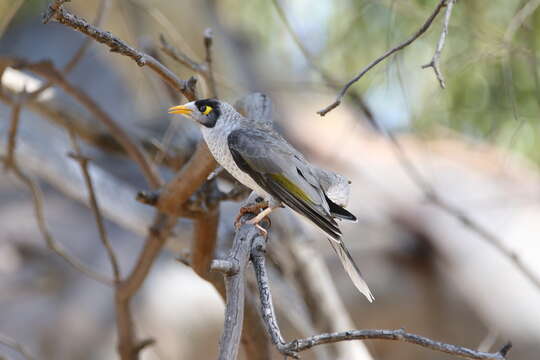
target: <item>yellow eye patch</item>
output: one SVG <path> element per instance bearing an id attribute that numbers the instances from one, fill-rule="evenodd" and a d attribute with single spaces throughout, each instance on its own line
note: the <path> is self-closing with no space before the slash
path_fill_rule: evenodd
<path id="1" fill-rule="evenodd" d="M 207 115 L 214 109 L 210 106 L 206 105 L 204 111 L 202 113 L 205 115 Z"/>

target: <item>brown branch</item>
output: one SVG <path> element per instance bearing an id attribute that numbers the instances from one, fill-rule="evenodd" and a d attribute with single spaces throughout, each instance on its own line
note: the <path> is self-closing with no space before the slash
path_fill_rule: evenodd
<path id="1" fill-rule="evenodd" d="M 204 31 L 205 61 L 200 63 L 192 59 L 186 54 L 178 49 L 168 42 L 164 35 L 160 34 L 161 50 L 172 59 L 191 70 L 201 75 L 205 81 L 209 91 L 208 96 L 213 98 L 217 97 L 217 92 L 213 69 L 211 48 L 213 43 L 213 39 L 212 30 L 209 28 Z"/>
<path id="2" fill-rule="evenodd" d="M 4 162 L 4 168 L 7 170 L 15 165 L 15 151 L 17 139 L 17 134 L 19 126 L 21 106 L 22 106 L 22 101 L 21 97 L 25 96 L 24 91 L 14 103 L 12 109 L 9 129 L 8 132 L 8 139 L 7 143 L 6 156 Z"/>
<path id="3" fill-rule="evenodd" d="M 101 242 L 105 248 L 113 271 L 113 276 L 115 283 L 119 283 L 121 276 L 120 270 L 116 256 L 108 238 L 100 208 L 97 199 L 94 188 L 94 185 L 88 169 L 89 159 L 83 155 L 76 138 L 72 131 L 70 133 L 70 137 L 75 153 L 70 156 L 79 163 L 86 187 L 87 187 L 89 203 L 95 218 Z"/>
<path id="4" fill-rule="evenodd" d="M 137 291 L 140 289 L 150 270 L 171 232 L 176 222 L 176 218 L 169 217 L 162 214 L 157 214 L 143 248 L 132 270 L 127 279 L 119 283 L 116 288 L 115 297 L 116 320 L 117 324 L 118 340 L 118 351 L 122 360 L 129 360 L 138 359 L 139 351 L 145 348 L 140 346 L 140 342 L 136 340 L 136 336 L 131 311 L 131 300 Z"/>
<path id="5" fill-rule="evenodd" d="M 76 99 L 80 103 L 98 120 L 107 127 L 117 140 L 123 147 L 131 158 L 138 164 L 151 187 L 156 188 L 160 186 L 161 180 L 158 172 L 151 164 L 141 149 L 132 141 L 127 133 L 88 95 L 82 90 L 76 87 L 66 80 L 62 74 L 55 68 L 50 61 L 45 61 L 37 63 L 29 63 L 21 59 L 5 57 L 1 57 L 0 62 L 16 68 L 25 68 L 57 85 Z"/>
<path id="6" fill-rule="evenodd" d="M 85 113 L 82 113 L 72 106 L 71 103 L 56 97 L 50 99 L 40 98 L 35 99 L 29 98 L 24 100 L 24 107 L 40 115 L 45 119 L 57 125 L 75 133 L 79 138 L 103 151 L 126 155 L 125 150 L 115 137 L 108 132 L 105 127 L 100 124 L 96 124 L 94 117 Z M 163 163 L 166 166 L 175 169 L 186 163 L 194 150 L 190 147 L 185 146 L 183 147 L 172 147 L 169 152 L 165 155 Z M 162 152 L 154 143 L 152 137 L 134 133 L 128 133 L 130 138 L 152 156 Z M 3 84 L 3 90 L 0 94 L 0 100 L 9 105 L 13 106 L 17 103 L 16 99 L 21 93 Z"/>
<path id="7" fill-rule="evenodd" d="M 43 237 L 48 248 L 66 261 L 70 265 L 78 271 L 91 278 L 103 284 L 111 286 L 113 283 L 110 279 L 88 268 L 77 258 L 69 254 L 62 244 L 56 241 L 48 229 L 45 219 L 43 208 L 43 195 L 38 184 L 21 170 L 15 161 L 11 166 L 10 170 L 25 184 L 30 191 L 33 201 L 35 217 L 39 230 Z"/>
<path id="8" fill-rule="evenodd" d="M 350 87 L 359 80 L 370 70 L 378 64 L 396 52 L 401 50 L 412 43 L 428 30 L 435 19 L 448 0 L 440 0 L 437 6 L 424 23 L 411 37 L 395 47 L 389 50 L 369 64 L 357 74 L 354 78 L 347 82 L 339 92 L 334 102 L 318 112 L 319 115 L 324 116 L 329 112 L 339 106 L 344 96 Z"/>
<path id="9" fill-rule="evenodd" d="M 439 67 L 440 63 L 440 59 L 441 53 L 443 49 L 448 31 L 449 23 L 452 12 L 453 7 L 456 1 L 457 0 L 448 0 L 446 7 L 447 7 L 443 23 L 443 28 L 439 39 L 437 45 L 436 50 L 430 62 L 422 66 L 423 69 L 427 68 L 432 67 L 438 81 L 442 89 L 445 89 L 445 81 Z"/>
<path id="10" fill-rule="evenodd" d="M 209 97 L 213 98 L 217 98 L 218 95 L 217 92 L 216 84 L 214 76 L 213 67 L 212 53 L 213 35 L 211 28 L 207 28 L 204 32 L 204 36 L 205 54 L 206 54 L 205 59 L 206 66 L 208 70 L 207 73 L 207 79 L 206 79 L 209 89 Z"/>
<path id="11" fill-rule="evenodd" d="M 111 52 L 115 52 L 133 59 L 139 66 L 147 66 L 162 78 L 166 82 L 175 89 L 180 92 L 189 100 L 195 100 L 197 96 L 193 82 L 179 79 L 174 73 L 154 58 L 130 46 L 123 41 L 115 37 L 109 32 L 104 31 L 90 24 L 83 19 L 71 13 L 62 7 L 64 0 L 55 0 L 50 3 L 47 11 L 44 15 L 44 23 L 52 19 L 75 30 L 80 32 L 109 47 Z"/>
<path id="12" fill-rule="evenodd" d="M 211 155 L 205 142 L 201 141 L 198 145 L 196 151 L 192 157 L 180 172 L 178 172 L 172 180 L 162 188 L 157 204 L 157 208 L 162 212 L 173 215 L 182 211 L 182 206 L 187 200 L 201 185 L 215 168 L 217 164 Z"/>
<path id="13" fill-rule="evenodd" d="M 26 360 L 34 360 L 34 358 L 26 348 L 15 340 L 7 336 L 0 334 L 0 344 L 1 344 L 14 350 L 21 354 Z"/>

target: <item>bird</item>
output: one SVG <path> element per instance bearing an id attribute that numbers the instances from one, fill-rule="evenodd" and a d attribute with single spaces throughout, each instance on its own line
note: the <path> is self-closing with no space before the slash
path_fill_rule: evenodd
<path id="1" fill-rule="evenodd" d="M 275 131 L 273 122 L 274 114 L 272 99 L 268 95 L 259 92 L 255 92 L 246 95 L 235 102 L 234 107 L 239 113 L 243 115 L 242 119 L 246 121 L 249 126 L 256 126 L 271 131 Z M 350 192 L 350 186 L 351 182 L 344 176 L 332 171 L 316 167 L 315 165 L 308 163 L 316 174 L 325 193 L 331 201 L 340 206 L 345 208 L 348 203 Z"/>
<path id="2" fill-rule="evenodd" d="M 258 196 L 264 199 L 264 209 L 247 222 L 256 225 L 273 211 L 285 205 L 307 219 L 325 234 L 353 283 L 360 292 L 372 303 L 374 298 L 358 267 L 354 261 L 342 238 L 342 233 L 335 219 L 357 221 L 356 217 L 343 207 L 331 200 L 328 195 L 328 190 L 331 180 L 325 178 L 329 173 L 311 165 L 304 156 L 271 127 L 248 120 L 231 105 L 226 102 L 213 98 L 198 100 L 169 108 L 169 114 L 179 114 L 189 117 L 199 124 L 203 137 L 212 155 L 219 164 L 241 183 L 252 190 Z"/>

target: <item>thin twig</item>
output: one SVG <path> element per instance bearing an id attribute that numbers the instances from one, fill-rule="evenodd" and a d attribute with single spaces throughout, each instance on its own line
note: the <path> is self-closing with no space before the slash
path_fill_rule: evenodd
<path id="1" fill-rule="evenodd" d="M 139 352 L 143 349 L 136 337 L 131 310 L 131 301 L 133 297 L 140 288 L 145 280 L 155 260 L 159 254 L 176 223 L 176 219 L 162 214 L 157 214 L 151 227 L 143 248 L 131 272 L 126 279 L 117 285 L 115 295 L 115 301 L 116 317 L 118 337 L 118 351 L 122 360 L 129 360 L 138 359 Z"/>
<path id="2" fill-rule="evenodd" d="M 57 85 L 72 96 L 79 102 L 102 123 L 106 126 L 124 148 L 129 155 L 139 166 L 152 189 L 161 186 L 161 180 L 159 174 L 149 161 L 147 157 L 141 149 L 134 143 L 126 132 L 83 90 L 73 85 L 65 78 L 61 72 L 56 69 L 50 61 L 45 61 L 37 63 L 29 63 L 22 59 L 5 57 L 0 59 L 0 62 L 6 63 L 12 67 L 28 69 L 38 75 L 43 77 Z"/>
<path id="3" fill-rule="evenodd" d="M 22 99 L 25 95 L 24 90 L 23 93 L 18 96 L 18 99 L 16 99 L 12 108 L 9 130 L 8 131 L 8 139 L 7 144 L 6 155 L 4 163 L 4 168 L 8 169 L 15 164 L 15 151 L 20 118 L 20 114 L 22 103 Z"/>
<path id="4" fill-rule="evenodd" d="M 329 87 L 335 89 L 336 91 L 340 89 L 339 82 L 328 72 L 321 67 L 303 43 L 298 35 L 294 30 L 283 9 L 278 0 L 272 0 L 275 8 L 278 14 L 285 26 L 288 32 L 310 66 L 316 71 L 317 71 Z M 352 103 L 357 105 L 362 113 L 365 115 L 367 119 L 374 129 L 379 130 L 378 125 L 374 120 L 374 116 L 362 97 L 357 92 L 352 92 L 348 94 L 351 97 Z"/>
<path id="5" fill-rule="evenodd" d="M 114 136 L 102 125 L 96 126 L 95 119 L 91 114 L 82 113 L 70 102 L 62 98 L 55 97 L 51 98 L 25 99 L 24 104 L 25 108 L 30 110 L 40 115 L 45 119 L 56 125 L 75 132 L 78 137 L 88 143 L 106 152 L 126 155 L 126 151 Z M 185 145 L 181 147 L 173 147 L 169 153 L 167 153 L 164 159 L 164 165 L 173 169 L 181 167 L 189 158 L 193 151 L 191 146 Z M 133 141 L 151 155 L 155 156 L 158 152 L 162 154 L 162 150 L 155 145 L 152 137 L 130 132 L 127 134 L 135 140 Z M 3 84 L 3 90 L 0 94 L 0 100 L 8 105 L 13 106 L 17 103 L 16 99 L 22 93 L 16 89 L 5 86 L 8 84 Z"/>
<path id="6" fill-rule="evenodd" d="M 103 284 L 112 286 L 113 282 L 109 278 L 90 269 L 77 258 L 69 254 L 65 248 L 58 242 L 54 238 L 49 231 L 46 223 L 43 208 L 43 196 L 38 184 L 21 170 L 15 162 L 11 167 L 11 169 L 16 176 L 27 186 L 31 193 L 33 200 L 35 216 L 37 223 L 39 229 L 49 249 L 65 260 L 69 264 L 78 271 L 91 278 Z"/>
<path id="7" fill-rule="evenodd" d="M 318 112 L 319 115 L 324 116 L 329 112 L 339 106 L 344 96 L 350 87 L 359 80 L 370 70 L 378 64 L 396 52 L 401 50 L 412 43 L 428 30 L 435 19 L 445 5 L 447 0 L 440 0 L 437 6 L 424 23 L 411 37 L 395 47 L 389 50 L 369 64 L 357 74 L 354 78 L 347 82 L 339 92 L 334 102 Z"/>
<path id="8" fill-rule="evenodd" d="M 87 188 L 90 206 L 94 215 L 99 234 L 100 239 L 106 250 L 113 272 L 115 283 L 119 282 L 121 278 L 121 274 L 116 255 L 108 238 L 103 219 L 94 188 L 93 182 L 88 169 L 89 161 L 82 153 L 76 138 L 73 132 L 70 132 L 70 138 L 75 152 L 71 157 L 78 162 Z"/>
<path id="9" fill-rule="evenodd" d="M 423 70 L 427 68 L 432 67 L 438 81 L 442 89 L 446 88 L 445 81 L 439 66 L 440 64 L 440 58 L 446 39 L 448 32 L 449 23 L 452 12 L 453 7 L 456 1 L 457 0 L 448 0 L 446 7 L 447 7 L 443 23 L 443 28 L 439 39 L 437 45 L 436 50 L 430 62 L 422 66 Z"/>
<path id="10" fill-rule="evenodd" d="M 212 51 L 213 37 L 213 33 L 211 28 L 207 28 L 204 32 L 205 57 L 205 61 L 208 71 L 207 81 L 209 89 L 209 97 L 213 98 L 217 98 L 218 95 L 217 92 L 216 84 L 213 71 Z"/>
<path id="11" fill-rule="evenodd" d="M 147 66 L 162 78 L 166 82 L 175 89 L 180 92 L 189 100 L 195 100 L 196 96 L 195 88 L 193 83 L 188 81 L 179 79 L 174 73 L 154 58 L 130 46 L 123 41 L 115 37 L 109 32 L 104 31 L 90 24 L 83 19 L 71 13 L 61 6 L 66 0 L 55 0 L 50 3 L 47 11 L 44 15 L 44 23 L 52 19 L 60 23 L 68 26 L 92 38 L 97 41 L 106 45 L 110 48 L 111 52 L 115 52 L 131 58 L 140 66 Z"/>
<path id="12" fill-rule="evenodd" d="M 505 360 L 507 354 L 511 347 L 510 343 L 504 346 L 500 351 L 492 353 L 482 352 L 467 348 L 450 344 L 439 342 L 426 337 L 406 332 L 404 329 L 388 330 L 377 329 L 375 330 L 354 330 L 339 332 L 322 334 L 303 339 L 298 339 L 291 342 L 286 345 L 287 349 L 298 352 L 303 351 L 318 345 L 350 340 L 387 340 L 407 342 L 436 351 L 453 355 L 467 359 L 488 360 Z"/>
<path id="13" fill-rule="evenodd" d="M 24 346 L 13 339 L 9 337 L 2 334 L 0 334 L 0 344 L 1 344 L 10 348 L 16 351 L 22 355 L 26 360 L 34 360 L 34 358 L 30 353 Z"/>

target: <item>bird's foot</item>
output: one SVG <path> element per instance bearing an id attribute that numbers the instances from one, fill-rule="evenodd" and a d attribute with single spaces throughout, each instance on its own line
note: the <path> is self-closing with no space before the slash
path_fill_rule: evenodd
<path id="1" fill-rule="evenodd" d="M 239 229 L 242 224 L 241 219 L 245 214 L 249 213 L 258 215 L 259 214 L 261 209 L 265 208 L 268 206 L 268 202 L 264 201 L 260 197 L 261 201 L 257 201 L 254 203 L 243 206 L 240 208 L 239 213 L 234 222 L 235 229 Z"/>

